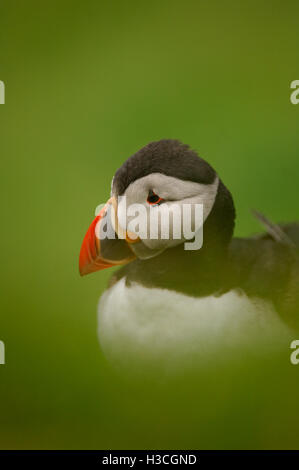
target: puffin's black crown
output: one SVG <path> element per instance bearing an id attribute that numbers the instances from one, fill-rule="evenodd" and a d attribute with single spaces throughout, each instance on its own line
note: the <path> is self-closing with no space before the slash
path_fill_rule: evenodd
<path id="1" fill-rule="evenodd" d="M 155 142 L 151 142 L 129 158 L 116 172 L 113 182 L 113 190 L 118 195 L 122 195 L 131 183 L 140 178 L 152 173 L 161 173 L 165 175 L 175 177 L 182 180 L 191 181 L 204 184 L 210 184 L 214 181 L 216 174 L 213 168 L 204 160 L 198 156 L 196 152 L 190 149 L 188 145 L 183 144 L 177 140 L 166 139 Z"/>

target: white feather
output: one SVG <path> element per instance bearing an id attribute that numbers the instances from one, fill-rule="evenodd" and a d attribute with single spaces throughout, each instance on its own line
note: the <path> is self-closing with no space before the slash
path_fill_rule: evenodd
<path id="1" fill-rule="evenodd" d="M 115 364 L 121 366 L 152 362 L 172 366 L 183 360 L 184 362 L 217 360 L 218 355 L 235 355 L 246 349 L 254 352 L 256 348 L 270 349 L 274 346 L 283 342 L 288 338 L 289 331 L 268 302 L 256 299 L 252 301 L 246 295 L 233 290 L 219 297 L 212 296 L 201 298 L 190 297 L 177 292 L 156 288 L 150 289 L 137 284 L 126 286 L 125 279 L 121 279 L 102 295 L 98 306 L 99 321 L 99 337 L 102 348 L 107 358 Z"/>

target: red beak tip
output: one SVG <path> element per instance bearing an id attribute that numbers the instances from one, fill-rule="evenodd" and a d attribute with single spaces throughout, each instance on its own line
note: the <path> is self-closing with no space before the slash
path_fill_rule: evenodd
<path id="1" fill-rule="evenodd" d="M 80 262 L 79 267 L 79 273 L 81 277 L 82 277 L 92 272 L 94 271 L 91 269 L 90 268 L 90 263 L 86 264 L 82 263 L 82 265 Z"/>

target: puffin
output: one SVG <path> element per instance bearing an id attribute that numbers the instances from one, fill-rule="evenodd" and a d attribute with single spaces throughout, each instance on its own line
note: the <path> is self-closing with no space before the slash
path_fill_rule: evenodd
<path id="1" fill-rule="evenodd" d="M 164 367 L 210 361 L 226 355 L 233 358 L 240 350 L 253 351 L 259 346 L 270 350 L 279 344 L 289 348 L 288 341 L 299 327 L 299 223 L 275 224 L 256 210 L 254 214 L 266 229 L 264 233 L 245 238 L 233 237 L 236 213 L 232 195 L 211 165 L 187 145 L 171 138 L 150 143 L 128 158 L 116 172 L 112 180 L 110 198 L 92 222 L 83 240 L 79 260 L 79 269 L 82 276 L 111 267 L 120 267 L 113 274 L 98 303 L 98 323 L 99 341 L 106 357 L 120 367 L 132 367 L 132 365 L 158 364 Z M 192 205 L 201 204 L 203 209 L 201 222 L 202 244 L 198 249 L 186 249 L 186 235 L 163 237 L 160 232 L 154 235 L 130 230 L 121 217 L 121 201 L 125 199 L 127 204 L 143 205 L 145 218 L 154 211 L 162 217 L 166 206 L 170 209 L 188 204 Z M 109 231 L 113 236 L 102 236 Z"/>

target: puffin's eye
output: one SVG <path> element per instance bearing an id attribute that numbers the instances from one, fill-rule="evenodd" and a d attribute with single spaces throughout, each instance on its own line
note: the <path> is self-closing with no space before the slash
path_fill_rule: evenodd
<path id="1" fill-rule="evenodd" d="M 148 196 L 147 198 L 147 202 L 152 205 L 156 205 L 161 204 L 164 200 L 155 193 L 154 192 L 153 190 L 149 190 Z"/>

